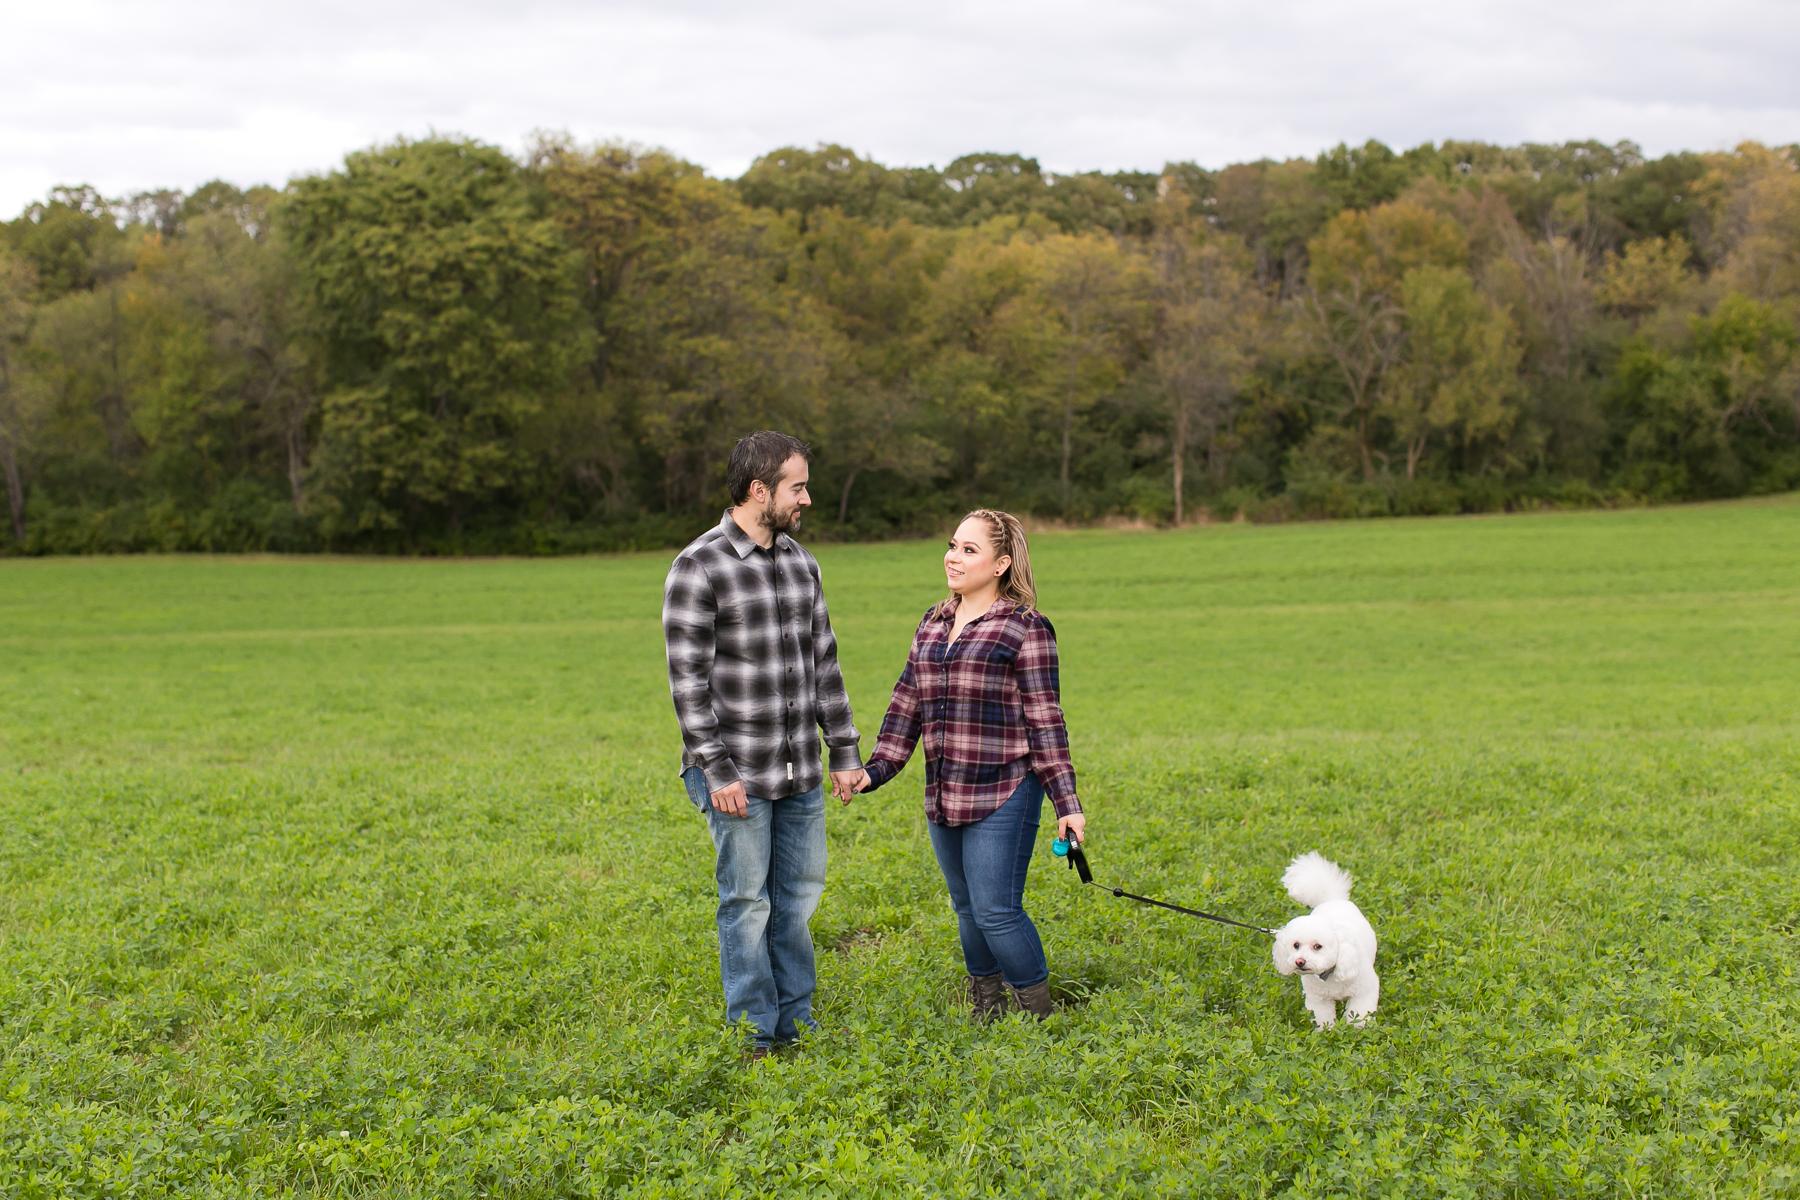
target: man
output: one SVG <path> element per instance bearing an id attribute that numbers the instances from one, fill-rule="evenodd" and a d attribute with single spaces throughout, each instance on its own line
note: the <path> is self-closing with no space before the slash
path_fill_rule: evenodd
<path id="1" fill-rule="evenodd" d="M 727 485 L 734 507 L 674 559 L 665 585 L 663 619 L 672 695 L 683 738 L 683 779 L 691 798 L 706 818 L 715 847 L 721 974 L 729 1021 L 747 1020 L 754 1028 L 753 1060 L 810 1027 L 815 967 L 809 924 L 825 884 L 826 840 L 819 732 L 823 728 L 834 792 L 845 804 L 866 779 L 815 558 L 790 538 L 808 505 L 810 449 L 789 435 L 764 430 L 737 441 L 727 465 Z"/>

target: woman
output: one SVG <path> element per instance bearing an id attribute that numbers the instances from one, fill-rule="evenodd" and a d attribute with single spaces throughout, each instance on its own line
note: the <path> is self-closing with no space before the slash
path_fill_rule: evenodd
<path id="1" fill-rule="evenodd" d="M 1042 1018 L 1050 1012 L 1048 966 L 1039 936 L 1021 901 L 1046 790 L 1058 814 L 1058 836 L 1086 836 L 1059 698 L 1058 660 L 1054 628 L 1034 607 L 1036 598 L 1024 529 L 1013 515 L 986 509 L 969 513 L 952 536 L 943 562 L 950 595 L 924 614 L 896 687 L 867 771 L 869 791 L 897 776 L 919 744 L 925 757 L 925 805 L 933 847 L 958 917 L 975 1021 L 988 1022 L 1005 1012 L 1004 981 L 1022 1008 Z"/>

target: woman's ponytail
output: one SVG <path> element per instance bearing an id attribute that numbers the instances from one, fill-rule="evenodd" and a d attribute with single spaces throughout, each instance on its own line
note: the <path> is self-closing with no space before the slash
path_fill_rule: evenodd
<path id="1" fill-rule="evenodd" d="M 989 539 L 996 557 L 1010 557 L 1012 563 L 999 581 L 999 595 L 1026 610 L 1034 609 L 1037 598 L 1025 531 L 1019 519 L 1007 512 L 980 508 L 969 513 L 964 520 L 975 519 L 982 521 L 989 531 Z"/>

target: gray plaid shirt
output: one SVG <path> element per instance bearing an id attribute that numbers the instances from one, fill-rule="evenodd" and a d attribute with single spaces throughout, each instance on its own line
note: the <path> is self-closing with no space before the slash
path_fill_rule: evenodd
<path id="1" fill-rule="evenodd" d="M 701 766 L 713 791 L 741 779 L 750 795 L 771 799 L 806 792 L 822 783 L 818 731 L 822 727 L 833 772 L 859 768 L 859 739 L 838 662 L 837 647 L 822 593 L 820 569 L 812 554 L 784 534 L 777 534 L 771 550 L 762 550 L 736 523 L 728 510 L 720 524 L 697 538 L 673 561 L 664 589 L 663 622 L 672 696 L 684 743 L 682 768 Z"/>

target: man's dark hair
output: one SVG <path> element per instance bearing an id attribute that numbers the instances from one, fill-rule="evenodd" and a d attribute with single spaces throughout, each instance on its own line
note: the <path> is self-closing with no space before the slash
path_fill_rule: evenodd
<path id="1" fill-rule="evenodd" d="M 760 480 L 773 493 L 782 478 L 783 468 L 791 456 L 798 455 L 810 464 L 813 455 L 806 444 L 787 434 L 765 430 L 756 432 L 739 439 L 732 450 L 727 467 L 727 486 L 733 505 L 741 505 L 748 499 L 752 483 Z"/>

